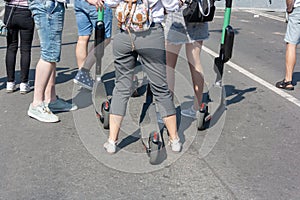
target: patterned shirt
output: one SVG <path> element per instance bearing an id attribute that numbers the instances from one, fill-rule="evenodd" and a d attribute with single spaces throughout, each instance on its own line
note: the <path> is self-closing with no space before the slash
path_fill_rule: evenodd
<path id="1" fill-rule="evenodd" d="M 158 23 L 160 23 L 164 21 L 164 9 L 165 9 L 170 12 L 172 12 L 176 11 L 180 9 L 179 1 L 177 0 L 148 0 L 149 4 L 149 6 L 151 9 L 153 18 L 153 22 Z M 105 3 L 109 6 L 115 6 L 123 0 L 105 0 Z"/>

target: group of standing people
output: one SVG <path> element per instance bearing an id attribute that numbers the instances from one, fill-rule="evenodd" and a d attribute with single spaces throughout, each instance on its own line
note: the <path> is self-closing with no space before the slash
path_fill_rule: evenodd
<path id="1" fill-rule="evenodd" d="M 108 153 L 116 153 L 118 137 L 123 118 L 126 112 L 127 103 L 131 95 L 132 80 L 134 75 L 134 70 L 138 56 L 142 59 L 158 109 L 163 120 L 168 130 L 171 149 L 175 152 L 181 151 L 182 145 L 177 132 L 176 121 L 176 111 L 173 101 L 175 68 L 179 52 L 182 46 L 185 45 L 187 59 L 191 74 L 195 96 L 193 106 L 186 110 L 182 110 L 181 114 L 188 117 L 196 118 L 196 113 L 201 105 L 204 81 L 203 71 L 200 59 L 200 54 L 203 43 L 209 36 L 207 23 L 185 23 L 182 14 L 182 9 L 185 0 L 147 0 L 153 20 L 149 29 L 142 32 L 134 32 L 127 28 L 121 30 L 114 36 L 113 50 L 116 80 L 112 98 L 110 114 L 110 131 L 108 140 L 104 143 L 104 147 Z M 55 90 L 56 63 L 60 61 L 62 36 L 66 4 L 66 0 L 12 0 L 6 3 L 4 20 L 8 26 L 6 63 L 7 71 L 7 92 L 13 92 L 15 88 L 15 68 L 19 34 L 20 34 L 21 66 L 21 77 L 20 92 L 24 94 L 30 91 L 28 80 L 33 36 L 35 26 L 40 40 L 41 55 L 36 67 L 33 102 L 29 106 L 28 112 L 29 116 L 43 122 L 56 122 L 60 119 L 52 112 L 77 110 L 77 106 L 58 97 Z M 105 9 L 104 17 L 106 45 L 110 42 L 112 26 L 112 11 L 110 7 L 114 7 L 124 0 L 104 0 L 89 0 L 75 0 L 74 7 L 78 31 L 78 39 L 75 52 L 79 70 L 73 81 L 91 91 L 93 87 L 93 81 L 89 72 L 95 61 L 93 49 L 89 49 L 88 44 L 97 20 L 97 9 Z M 296 27 L 292 27 L 293 21 L 293 15 L 299 16 L 298 7 L 300 0 L 296 0 L 292 7 L 287 2 L 289 17 L 289 23 L 285 39 L 287 43 L 287 75 L 284 80 L 276 84 L 277 87 L 285 89 L 293 89 L 291 82 L 291 75 L 295 61 L 295 47 L 299 42 L 299 30 L 297 37 L 293 31 Z"/>
<path id="2" fill-rule="evenodd" d="M 110 117 L 110 132 L 108 141 L 103 145 L 107 152 L 115 154 L 118 136 L 121 124 L 126 111 L 127 102 L 131 95 L 132 78 L 138 55 L 142 58 L 155 100 L 169 133 L 172 151 L 179 152 L 182 146 L 177 132 L 176 121 L 176 110 L 173 102 L 174 76 L 174 70 L 181 45 L 186 44 L 186 51 L 196 94 L 196 103 L 190 110 L 196 111 L 201 102 L 203 82 L 202 68 L 200 62 L 200 53 L 203 40 L 208 38 L 208 28 L 207 23 L 195 25 L 184 25 L 181 11 L 184 1 L 172 0 L 149 0 L 153 21 L 148 31 L 136 33 L 124 30 L 115 35 L 113 50 L 115 59 L 116 81 L 111 104 Z M 20 31 L 21 43 L 21 60 L 28 60 L 25 64 L 21 63 L 21 69 L 24 76 L 23 82 L 29 86 L 26 92 L 30 91 L 28 80 L 33 35 L 35 26 L 40 40 L 41 55 L 36 67 L 33 101 L 30 105 L 27 113 L 31 117 L 43 122 L 56 122 L 60 119 L 52 112 L 77 110 L 77 105 L 65 101 L 57 96 L 55 89 L 56 63 L 60 61 L 62 36 L 66 4 L 65 0 L 13 0 L 6 4 L 5 20 L 17 21 L 19 8 L 27 14 L 26 19 L 32 23 L 26 23 L 28 30 L 26 48 L 22 45 L 26 34 L 22 27 L 13 26 L 11 22 L 8 26 L 10 31 L 7 40 L 7 58 L 11 56 L 10 52 L 14 52 L 13 64 L 6 63 L 12 69 L 8 70 L 7 92 L 15 90 L 14 72 L 18 43 L 17 39 Z M 79 70 L 73 81 L 86 88 L 91 90 L 93 86 L 93 81 L 88 72 L 95 62 L 88 44 L 96 23 L 98 9 L 105 9 L 104 19 L 106 44 L 110 43 L 112 24 L 112 11 L 110 7 L 115 7 L 122 0 L 110 0 L 106 1 L 100 0 L 75 0 L 74 7 L 78 31 L 78 39 L 75 52 Z M 178 27 L 171 22 L 178 19 L 184 27 Z M 163 26 L 166 11 L 173 14 L 168 15 L 166 27 Z M 166 36 L 167 42 L 165 46 L 165 29 L 169 30 Z M 195 117 L 195 113 L 190 113 L 189 117 Z M 181 32 L 180 37 L 176 38 L 177 32 Z M 16 41 L 11 45 L 13 35 Z M 172 70 L 167 70 L 166 65 L 169 65 Z M 14 89 L 10 89 L 10 82 Z M 134 49 L 131 48 L 134 42 Z"/>

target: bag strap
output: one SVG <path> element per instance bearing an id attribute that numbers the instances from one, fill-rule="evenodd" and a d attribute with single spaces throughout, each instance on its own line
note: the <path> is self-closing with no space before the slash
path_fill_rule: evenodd
<path id="1" fill-rule="evenodd" d="M 10 6 L 11 8 L 8 18 L 6 24 L 6 28 L 8 26 L 13 13 L 13 12 L 20 3 L 20 0 L 18 2 L 18 4 L 14 4 L 13 8 L 12 6 Z"/>
<path id="2" fill-rule="evenodd" d="M 210 13 L 211 4 L 210 6 L 211 3 L 210 0 L 206 0 L 207 2 L 208 7 L 208 11 L 207 14 L 204 13 L 203 8 L 201 3 L 203 3 L 201 2 L 205 0 L 200 0 L 199 2 L 198 0 L 199 9 L 201 13 L 204 17 L 207 17 Z"/>

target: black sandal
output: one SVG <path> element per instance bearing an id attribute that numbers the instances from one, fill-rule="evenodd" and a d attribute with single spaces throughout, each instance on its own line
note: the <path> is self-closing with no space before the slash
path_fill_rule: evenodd
<path id="1" fill-rule="evenodd" d="M 276 83 L 276 87 L 281 89 L 290 90 L 294 90 L 294 86 L 292 85 L 292 81 L 287 81 L 286 83 L 285 79 Z"/>

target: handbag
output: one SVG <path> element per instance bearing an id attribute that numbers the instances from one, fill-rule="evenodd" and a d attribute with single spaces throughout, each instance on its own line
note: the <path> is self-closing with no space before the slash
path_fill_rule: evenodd
<path id="1" fill-rule="evenodd" d="M 183 11 L 183 16 L 186 23 L 197 22 L 208 22 L 213 20 L 215 12 L 215 4 L 214 6 L 215 0 L 192 0 Z"/>
<path id="2" fill-rule="evenodd" d="M 7 36 L 7 33 L 8 31 L 6 26 L 2 20 L 0 20 L 0 36 L 5 37 Z"/>
<path id="3" fill-rule="evenodd" d="M 116 9 L 115 15 L 118 21 L 118 27 L 122 29 L 123 30 L 133 30 L 134 32 L 138 32 L 145 31 L 149 29 L 152 23 L 152 13 L 150 8 L 149 7 L 148 0 L 127 0 L 120 2 Z"/>
<path id="4" fill-rule="evenodd" d="M 7 27 L 9 23 L 13 13 L 13 9 L 14 10 L 16 6 L 15 6 L 11 8 L 8 18 L 6 22 L 6 25 L 1 19 L 0 22 L 0 36 L 5 37 L 7 36 L 8 32 L 8 31 Z M 19 6 L 19 1 L 18 4 Z"/>

